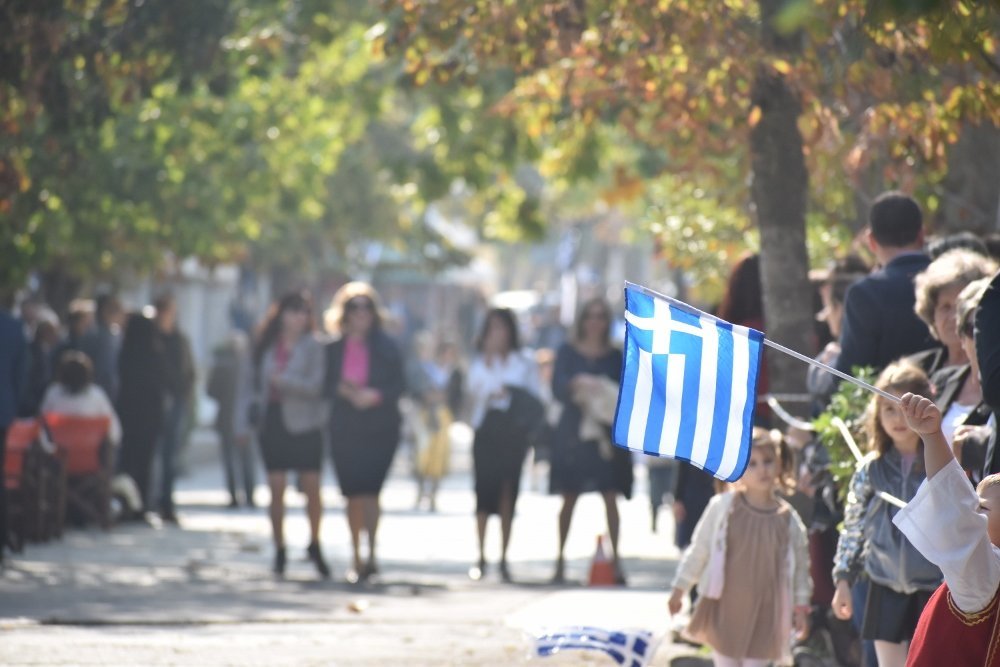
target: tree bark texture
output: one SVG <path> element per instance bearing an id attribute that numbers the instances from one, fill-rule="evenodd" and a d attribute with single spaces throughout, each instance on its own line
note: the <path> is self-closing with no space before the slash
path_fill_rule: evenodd
<path id="1" fill-rule="evenodd" d="M 808 176 L 803 154 L 803 141 L 796 122 L 802 110 L 798 97 L 779 73 L 762 66 L 756 76 L 753 89 L 753 101 L 761 110 L 760 120 L 751 130 L 750 136 L 753 177 L 751 193 L 760 230 L 762 286 L 767 338 L 805 354 L 814 353 L 814 331 L 812 290 L 808 280 L 808 261 L 805 218 L 808 190 Z M 791 357 L 769 350 L 766 357 L 772 393 L 802 393 L 805 389 L 806 366 Z"/>

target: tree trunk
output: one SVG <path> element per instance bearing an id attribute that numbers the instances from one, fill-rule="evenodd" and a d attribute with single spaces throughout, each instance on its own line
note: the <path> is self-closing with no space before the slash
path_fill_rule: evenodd
<path id="1" fill-rule="evenodd" d="M 965 124 L 957 143 L 950 147 L 948 155 L 948 170 L 942 186 L 942 201 L 936 216 L 936 231 L 945 234 L 961 231 L 971 231 L 982 234 L 1000 231 L 1000 128 L 986 124 L 979 125 Z"/>
<path id="2" fill-rule="evenodd" d="M 762 284 L 767 338 L 805 354 L 814 353 L 814 329 L 811 286 L 808 281 L 808 258 L 806 246 L 805 214 L 808 191 L 808 177 L 803 155 L 803 145 L 797 122 L 801 107 L 798 97 L 780 74 L 762 66 L 756 77 L 752 93 L 754 102 L 762 110 L 759 122 L 752 128 L 750 136 L 753 176 L 752 195 L 760 231 Z M 788 356 L 769 350 L 767 357 L 771 391 L 777 393 L 802 393 L 805 389 L 806 365 Z M 798 411 L 805 405 L 790 405 Z"/>

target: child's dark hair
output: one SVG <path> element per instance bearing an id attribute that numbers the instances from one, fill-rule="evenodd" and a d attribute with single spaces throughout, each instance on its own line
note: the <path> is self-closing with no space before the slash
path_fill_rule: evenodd
<path id="1" fill-rule="evenodd" d="M 58 383 L 65 387 L 69 394 L 74 395 L 81 393 L 92 382 L 93 372 L 93 367 L 89 357 L 83 352 L 70 350 L 61 355 L 56 372 L 56 378 Z"/>
<path id="2" fill-rule="evenodd" d="M 916 395 L 930 397 L 934 396 L 934 391 L 927 375 L 919 366 L 907 361 L 898 361 L 887 366 L 882 372 L 875 383 L 875 387 L 888 393 L 900 396 L 908 392 Z M 880 409 L 888 399 L 876 394 L 869 404 L 866 422 L 866 429 L 869 439 L 869 450 L 878 452 L 880 456 L 886 453 L 893 445 L 893 441 L 883 427 L 879 418 Z"/>
<path id="3" fill-rule="evenodd" d="M 752 434 L 752 450 L 770 450 L 780 466 L 778 477 L 778 486 L 780 491 L 787 493 L 795 488 L 794 471 L 794 455 L 781 431 L 774 429 L 769 430 L 761 427 L 754 427 Z"/>

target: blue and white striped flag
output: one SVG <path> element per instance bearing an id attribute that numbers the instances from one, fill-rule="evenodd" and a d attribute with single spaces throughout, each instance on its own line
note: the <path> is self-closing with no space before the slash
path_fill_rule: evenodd
<path id="1" fill-rule="evenodd" d="M 741 478 L 749 460 L 757 381 L 764 339 L 762 332 L 725 322 L 674 299 L 653 293 L 628 282 L 625 289 L 626 307 L 626 336 L 620 391 L 613 429 L 615 444 L 647 454 L 685 460 L 726 482 Z"/>
<path id="2" fill-rule="evenodd" d="M 547 657 L 565 650 L 593 650 L 600 651 L 610 656 L 617 664 L 627 667 L 644 667 L 655 651 L 655 647 L 652 633 L 644 630 L 612 631 L 591 627 L 569 627 L 540 633 L 535 639 L 535 654 L 540 657 Z"/>

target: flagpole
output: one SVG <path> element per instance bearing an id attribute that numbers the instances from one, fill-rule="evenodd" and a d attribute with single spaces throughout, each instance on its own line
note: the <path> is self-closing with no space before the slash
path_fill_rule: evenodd
<path id="1" fill-rule="evenodd" d="M 901 399 L 850 375 L 817 360 L 774 342 L 764 337 L 763 343 L 769 347 L 825 371 L 896 403 L 900 403 Z M 634 289 L 653 297 L 662 299 L 697 317 L 704 317 L 717 322 L 725 322 L 719 318 L 671 297 L 641 285 L 626 281 L 626 288 Z"/>
<path id="2" fill-rule="evenodd" d="M 901 403 L 900 398 L 873 386 L 861 380 L 817 360 L 797 352 L 765 338 L 763 341 L 765 345 L 786 354 L 815 367 L 826 371 L 840 378 L 879 395 L 880 396 L 896 403 Z"/>
<path id="3" fill-rule="evenodd" d="M 863 456 L 845 421 L 839 417 L 834 416 L 831 421 L 832 425 L 837 428 L 854 456 L 859 463 L 863 460 Z M 907 503 L 898 498 L 883 491 L 879 491 L 875 494 L 883 500 L 901 509 L 906 507 Z"/>

